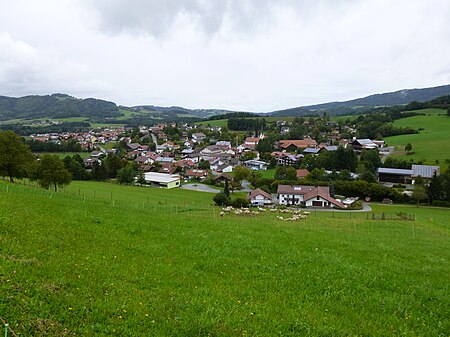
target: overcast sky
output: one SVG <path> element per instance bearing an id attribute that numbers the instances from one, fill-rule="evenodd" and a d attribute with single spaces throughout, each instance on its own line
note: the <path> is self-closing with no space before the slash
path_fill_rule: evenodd
<path id="1" fill-rule="evenodd" d="M 450 1 L 446 0 L 56 0 L 0 0 L 0 95 L 15 96 L 61 92 L 78 97 L 93 97 L 107 99 L 122 105 L 149 104 L 167 106 L 176 105 L 192 108 L 221 108 L 252 111 L 266 111 L 338 100 L 345 100 L 382 92 L 450 84 Z"/>

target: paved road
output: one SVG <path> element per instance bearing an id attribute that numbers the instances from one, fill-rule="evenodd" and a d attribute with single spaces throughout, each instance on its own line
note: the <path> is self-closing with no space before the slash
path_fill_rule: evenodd
<path id="1" fill-rule="evenodd" d="M 202 184 L 198 183 L 193 183 L 191 184 L 185 184 L 180 187 L 183 189 L 192 190 L 196 191 L 212 193 L 217 193 L 221 191 L 217 189 L 215 189 L 207 185 Z"/>
<path id="2" fill-rule="evenodd" d="M 363 208 L 359 210 L 338 210 L 331 208 L 312 207 L 308 207 L 304 209 L 307 210 L 314 210 L 328 212 L 347 212 L 351 211 L 352 213 L 355 212 L 371 212 L 372 210 L 372 208 L 366 203 L 362 203 L 362 206 Z"/>
<path id="3" fill-rule="evenodd" d="M 188 184 L 185 184 L 181 186 L 181 188 L 189 190 L 212 193 L 219 193 L 220 191 L 219 189 L 215 189 L 207 185 L 199 183 L 192 183 Z M 253 190 L 249 187 L 250 183 L 246 181 L 243 181 L 242 185 L 243 189 L 234 191 L 235 192 L 249 192 Z"/>

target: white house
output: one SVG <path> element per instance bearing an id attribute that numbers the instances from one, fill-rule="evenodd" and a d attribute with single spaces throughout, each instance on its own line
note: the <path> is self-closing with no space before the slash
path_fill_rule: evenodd
<path id="1" fill-rule="evenodd" d="M 262 206 L 273 203 L 272 202 L 272 198 L 270 194 L 258 188 L 248 193 L 247 199 L 249 200 L 252 205 L 258 206 Z"/>
<path id="2" fill-rule="evenodd" d="M 244 165 L 252 170 L 267 170 L 268 165 L 269 164 L 263 161 L 253 160 L 248 160 L 244 162 Z"/>
<path id="3" fill-rule="evenodd" d="M 331 197 L 329 193 L 329 187 L 324 186 L 284 185 L 279 185 L 277 190 L 279 202 L 280 205 L 302 206 L 311 207 L 311 206 L 318 207 L 330 207 L 332 208 L 337 207 L 344 208 L 345 206 L 339 201 Z"/>

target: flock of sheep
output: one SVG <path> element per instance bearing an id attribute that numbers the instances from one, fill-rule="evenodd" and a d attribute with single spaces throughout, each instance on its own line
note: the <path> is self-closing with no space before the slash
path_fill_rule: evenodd
<path id="1" fill-rule="evenodd" d="M 269 211 L 274 213 L 277 212 L 292 215 L 288 219 L 281 216 L 277 216 L 277 219 L 284 221 L 294 221 L 303 220 L 311 213 L 307 211 L 294 210 L 286 209 L 269 209 Z M 227 206 L 229 207 L 224 207 L 220 213 L 221 217 L 225 216 L 228 212 L 228 214 L 234 213 L 236 215 L 257 215 L 262 212 L 266 212 L 267 209 L 259 207 L 255 210 L 251 210 L 248 208 L 234 208 L 231 206 Z"/>

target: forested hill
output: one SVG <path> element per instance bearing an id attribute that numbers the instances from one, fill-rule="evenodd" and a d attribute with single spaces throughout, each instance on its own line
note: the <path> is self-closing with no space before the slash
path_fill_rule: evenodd
<path id="1" fill-rule="evenodd" d="M 426 102 L 442 96 L 450 95 L 450 85 L 444 85 L 435 87 L 419 89 L 406 89 L 393 92 L 372 95 L 365 97 L 347 101 L 339 102 L 333 102 L 307 106 L 299 107 L 277 111 L 270 114 L 273 116 L 298 116 L 310 114 L 315 112 L 326 111 L 331 114 L 347 114 L 363 112 L 367 109 L 370 108 L 386 106 L 403 105 L 415 102 Z"/>
<path id="2" fill-rule="evenodd" d="M 17 98 L 0 96 L 0 120 L 6 120 L 24 118 L 57 118 L 80 117 L 98 117 L 103 118 L 120 116 L 119 109 L 115 103 L 103 100 L 91 98 L 81 99 L 62 94 L 54 94 L 52 95 L 38 96 L 36 95 Z"/>

